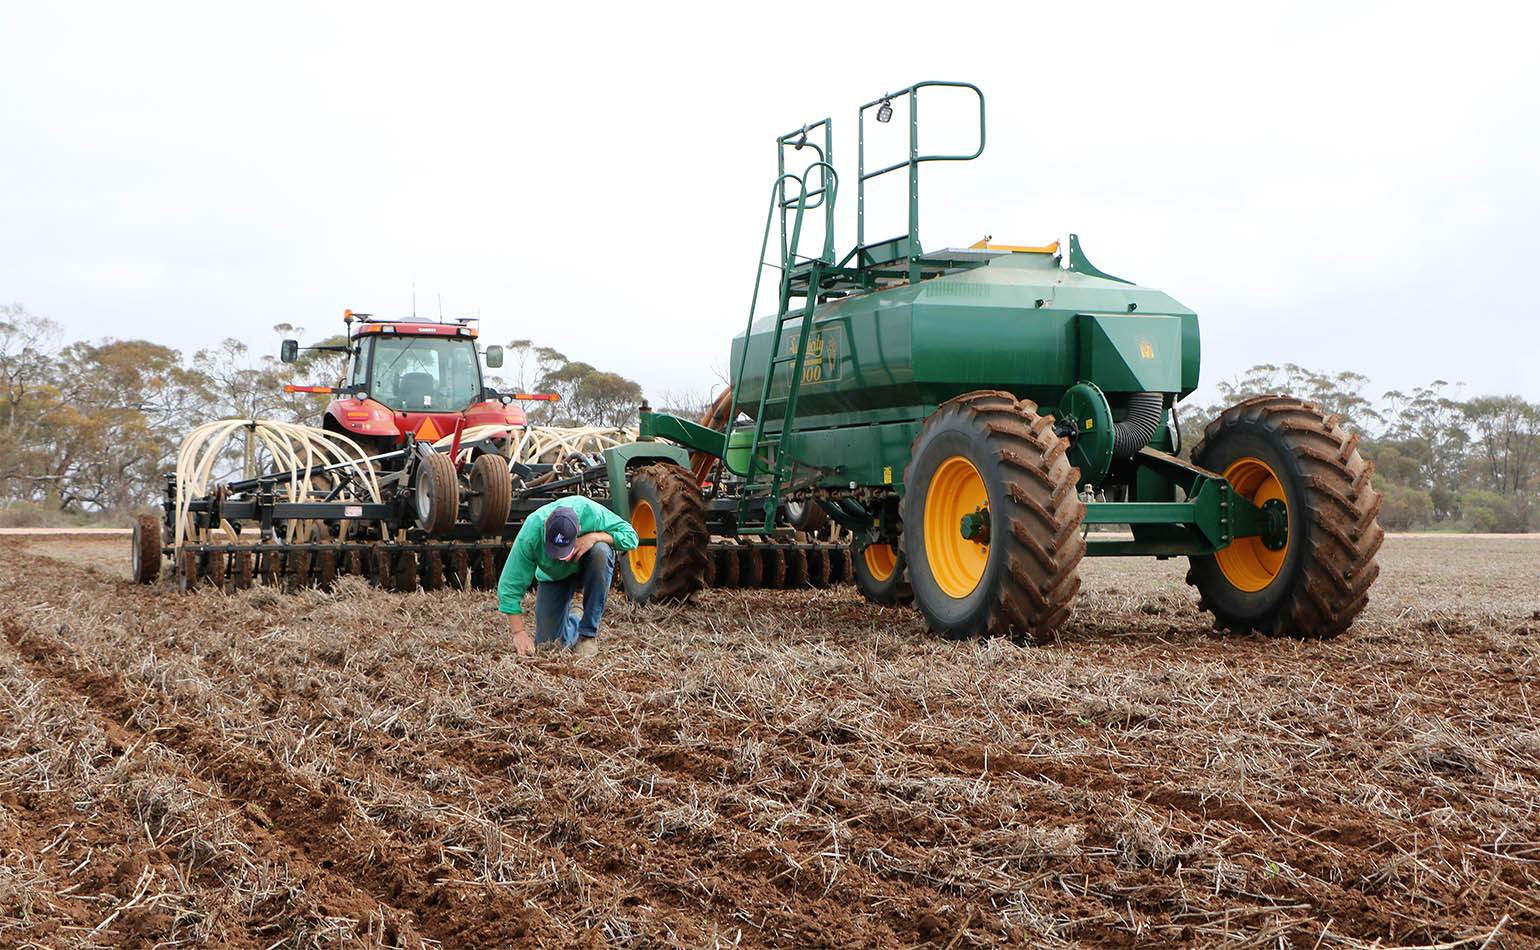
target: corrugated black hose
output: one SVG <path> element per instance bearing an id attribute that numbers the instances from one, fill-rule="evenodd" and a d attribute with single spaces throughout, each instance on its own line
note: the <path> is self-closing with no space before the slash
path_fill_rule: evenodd
<path id="1" fill-rule="evenodd" d="M 1131 458 L 1149 443 L 1160 425 L 1163 402 L 1162 393 L 1135 393 L 1129 396 L 1125 418 L 1114 425 L 1114 455 L 1119 458 Z"/>

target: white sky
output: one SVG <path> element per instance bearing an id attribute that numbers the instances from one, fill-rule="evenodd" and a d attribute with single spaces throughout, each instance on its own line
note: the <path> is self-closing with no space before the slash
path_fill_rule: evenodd
<path id="1" fill-rule="evenodd" d="M 1465 382 L 1467 394 L 1515 392 L 1540 402 L 1540 346 L 1533 281 L 1540 244 L 1540 70 L 1534 53 L 1540 9 L 1530 4 L 1035 4 L 542 4 L 49 4 L 0 1 L 0 298 L 61 323 L 68 339 L 145 338 L 191 351 L 231 335 L 276 353 L 275 322 L 304 325 L 309 343 L 340 330 L 342 309 L 406 316 L 415 284 L 419 313 L 481 314 L 487 343 L 523 337 L 640 381 L 648 393 L 709 389 L 724 370 L 729 339 L 743 326 L 774 167 L 773 136 L 827 115 L 835 119 L 837 164 L 847 180 L 836 251 L 854 244 L 854 118 L 857 105 L 922 78 L 974 81 L 988 97 L 989 145 L 979 161 L 922 170 L 921 240 L 931 250 L 976 242 L 1045 243 L 1074 230 L 1097 267 L 1170 294 L 1200 313 L 1205 389 L 1264 360 L 1369 374 L 1374 395 L 1439 379 Z M 921 115 L 938 148 L 966 144 L 937 105 Z M 897 216 L 871 238 L 902 230 Z"/>

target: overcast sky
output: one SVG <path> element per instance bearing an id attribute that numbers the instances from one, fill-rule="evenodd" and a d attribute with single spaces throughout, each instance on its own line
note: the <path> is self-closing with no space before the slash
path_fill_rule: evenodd
<path id="1" fill-rule="evenodd" d="M 926 247 L 1049 242 L 1073 230 L 1099 268 L 1170 294 L 1200 314 L 1205 389 L 1264 360 L 1370 375 L 1372 396 L 1445 378 L 1470 394 L 1515 392 L 1539 402 L 1540 74 L 1534 50 L 1540 15 L 1532 4 L 1106 4 L 1060 3 L 879 4 L 499 4 L 0 4 L 0 299 L 61 323 L 68 339 L 145 338 L 192 351 L 231 335 L 276 354 L 279 321 L 305 326 L 309 342 L 339 331 L 343 308 L 394 316 L 418 313 L 480 314 L 488 343 L 524 337 L 641 382 L 649 394 L 710 389 L 724 372 L 729 339 L 745 322 L 779 134 L 828 115 L 836 122 L 836 164 L 853 183 L 855 106 L 922 78 L 973 81 L 987 95 L 989 142 L 981 160 L 923 169 L 921 236 Z M 936 148 L 968 144 L 940 103 L 921 113 Z M 840 201 L 839 254 L 854 244 L 854 187 Z"/>

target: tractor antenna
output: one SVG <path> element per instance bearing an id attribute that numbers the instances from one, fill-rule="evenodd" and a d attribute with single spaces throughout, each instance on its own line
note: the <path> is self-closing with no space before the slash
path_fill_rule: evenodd
<path id="1" fill-rule="evenodd" d="M 443 322 L 444 318 L 443 316 L 442 297 L 441 293 L 437 294 L 439 315 L 439 322 Z"/>
<path id="2" fill-rule="evenodd" d="M 416 306 L 415 280 L 412 284 L 412 314 L 414 321 L 417 315 Z"/>

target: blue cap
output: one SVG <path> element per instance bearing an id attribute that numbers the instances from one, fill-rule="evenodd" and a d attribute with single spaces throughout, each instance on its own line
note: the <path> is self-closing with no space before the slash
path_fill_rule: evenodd
<path id="1" fill-rule="evenodd" d="M 545 552 L 548 559 L 566 561 L 571 555 L 577 538 L 580 532 L 579 522 L 576 514 L 570 507 L 560 506 L 551 511 L 545 522 Z"/>

